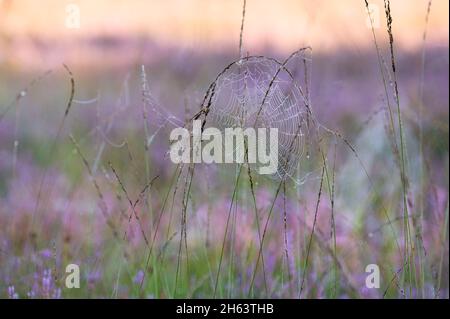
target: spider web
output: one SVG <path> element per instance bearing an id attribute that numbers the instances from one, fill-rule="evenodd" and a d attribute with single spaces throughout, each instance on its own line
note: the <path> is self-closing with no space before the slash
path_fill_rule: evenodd
<path id="1" fill-rule="evenodd" d="M 299 66 L 298 60 L 306 62 L 311 60 L 303 55 L 292 60 L 297 63 L 294 73 L 274 59 L 262 56 L 255 56 L 244 58 L 229 65 L 215 80 L 205 127 L 215 127 L 223 132 L 227 128 L 278 128 L 278 151 L 277 155 L 278 165 L 276 173 L 269 175 L 265 175 L 277 180 L 291 179 L 297 184 L 302 184 L 310 173 L 301 176 L 297 174 L 300 161 L 304 157 L 309 158 L 313 127 L 314 123 L 310 109 L 308 93 L 301 86 L 308 86 L 309 79 L 305 76 L 298 76 Z M 191 123 L 186 123 L 162 107 L 151 94 L 143 71 L 142 81 L 144 101 L 157 127 L 156 131 L 149 137 L 150 141 L 162 129 L 168 127 L 189 127 Z M 258 173 L 258 168 L 265 165 L 249 163 L 250 168 Z M 266 149 L 269 149 L 269 139 L 266 137 Z"/>
<path id="2" fill-rule="evenodd" d="M 289 178 L 298 181 L 295 175 L 300 159 L 305 155 L 311 129 L 310 114 L 307 98 L 301 88 L 296 84 L 292 74 L 273 59 L 262 57 L 251 57 L 242 60 L 228 68 L 216 81 L 215 90 L 212 99 L 207 121 L 209 126 L 213 126 L 220 129 L 240 127 L 244 129 L 249 127 L 258 128 L 278 128 L 278 167 L 276 173 L 269 177 L 281 180 Z M 254 171 L 260 164 L 250 165 Z"/>

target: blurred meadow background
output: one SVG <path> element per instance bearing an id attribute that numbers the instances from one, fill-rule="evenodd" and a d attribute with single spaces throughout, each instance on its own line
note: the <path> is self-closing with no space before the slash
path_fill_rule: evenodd
<path id="1" fill-rule="evenodd" d="M 449 298 L 449 243 L 448 234 L 449 160 L 449 2 L 444 0 L 391 1 L 390 7 L 393 43 L 390 47 L 384 0 L 370 0 L 371 25 L 365 1 L 247 0 L 242 34 L 242 0 L 136 0 L 130 1 L 0 0 L 0 298 L 210 298 L 214 297 L 297 298 Z M 165 119 L 172 118 L 187 122 L 201 110 L 203 97 L 219 72 L 242 56 L 264 56 L 283 61 L 295 50 L 308 46 L 312 48 L 299 73 L 307 70 L 306 80 L 298 82 L 308 93 L 308 102 L 320 129 L 319 137 L 306 143 L 314 152 L 298 161 L 304 179 L 282 182 L 254 174 L 251 179 L 236 166 L 204 165 L 177 167 L 168 157 L 170 128 Z M 81 279 L 80 288 L 70 289 L 65 286 L 67 264 L 79 264 Z M 380 270 L 380 289 L 366 288 L 366 265 L 377 264 Z"/>

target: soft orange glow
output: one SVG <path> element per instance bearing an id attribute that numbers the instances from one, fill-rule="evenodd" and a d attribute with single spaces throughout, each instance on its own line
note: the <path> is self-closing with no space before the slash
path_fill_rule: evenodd
<path id="1" fill-rule="evenodd" d="M 221 43 L 232 44 L 237 42 L 241 15 L 242 1 L 238 0 L 115 0 L 84 0 L 72 1 L 50 0 L 10 0 L 9 10 L 2 18 L 2 32 L 13 36 L 31 34 L 43 37 L 69 37 L 75 35 L 89 36 L 101 34 L 135 36 L 145 34 L 163 43 L 193 46 L 202 45 L 208 47 L 212 47 Z M 366 25 L 366 14 L 362 0 L 335 0 L 309 1 L 287 0 L 276 1 L 270 0 L 248 0 L 245 41 L 248 47 L 258 46 L 266 43 L 288 49 L 307 44 L 322 49 L 343 44 L 354 45 L 363 45 L 369 40 Z M 423 30 L 427 0 L 394 0 L 392 4 L 395 31 L 399 42 L 403 45 L 413 46 L 420 42 Z M 449 2 L 445 0 L 436 0 L 433 4 L 429 26 L 429 36 L 431 41 L 443 41 L 448 38 L 448 10 Z M 65 8 L 68 3 L 78 4 L 81 12 L 81 28 L 75 31 L 65 28 L 64 24 L 66 16 Z M 382 1 L 373 1 L 369 2 L 379 4 L 381 18 L 384 15 Z"/>
<path id="2" fill-rule="evenodd" d="M 71 0 L 0 0 L 0 60 L 3 48 L 10 50 L 2 56 L 14 54 L 16 62 L 25 63 L 36 60 L 35 43 L 45 43 L 52 48 L 51 53 L 45 53 L 45 60 L 57 55 L 78 54 L 78 58 L 94 57 L 96 53 L 89 49 L 89 44 L 80 44 L 78 40 L 99 37 L 111 37 L 119 39 L 143 39 L 147 43 L 154 43 L 159 46 L 206 51 L 238 50 L 242 5 L 242 0 Z M 248 0 L 244 36 L 244 51 L 254 55 L 269 47 L 285 54 L 302 46 L 311 46 L 314 52 L 327 52 L 347 49 L 356 50 L 372 48 L 372 36 L 363 0 L 320 0 L 316 1 L 286 0 Z M 411 50 L 421 48 L 425 23 L 425 17 L 428 0 L 393 0 L 392 5 L 393 24 L 396 47 Z M 445 0 L 434 0 L 432 6 L 428 29 L 427 44 L 448 47 L 449 26 L 448 21 L 449 2 Z M 67 18 L 66 7 L 70 3 L 80 7 L 80 29 L 69 29 L 64 25 Z M 376 31 L 382 45 L 386 38 L 383 0 L 371 0 L 379 9 L 379 27 Z M 121 52 L 122 58 L 129 54 L 136 56 L 136 50 L 128 52 Z"/>

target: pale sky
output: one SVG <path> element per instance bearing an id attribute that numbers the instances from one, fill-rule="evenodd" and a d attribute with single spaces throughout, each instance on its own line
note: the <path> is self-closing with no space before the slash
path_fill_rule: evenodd
<path id="1" fill-rule="evenodd" d="M 27 38 L 30 34 L 37 38 L 70 41 L 79 37 L 88 37 L 101 35 L 127 37 L 147 36 L 162 46 L 174 46 L 204 50 L 217 50 L 238 45 L 242 6 L 242 0 L 71 0 L 0 0 L 0 36 L 5 35 L 11 38 Z M 244 43 L 245 50 L 254 51 L 261 47 L 269 45 L 281 51 L 290 51 L 301 46 L 311 45 L 315 52 L 340 49 L 346 47 L 359 49 L 372 44 L 370 29 L 366 26 L 367 18 L 363 0 L 320 0 L 316 1 L 296 0 L 247 0 L 247 11 L 245 24 Z M 428 0 L 392 0 L 393 26 L 397 44 L 407 49 L 413 49 L 420 47 L 425 23 L 425 17 Z M 449 0 L 433 0 L 428 28 L 428 42 L 434 44 L 448 47 L 448 20 Z M 80 29 L 70 29 L 65 26 L 68 15 L 65 8 L 69 4 L 76 4 L 80 10 Z M 385 36 L 383 4 L 381 0 L 370 0 L 379 11 L 380 37 Z"/>

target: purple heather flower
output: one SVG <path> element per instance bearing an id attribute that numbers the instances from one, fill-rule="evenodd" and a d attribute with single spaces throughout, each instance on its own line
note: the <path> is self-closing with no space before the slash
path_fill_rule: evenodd
<path id="1" fill-rule="evenodd" d="M 141 283 L 144 277 L 144 272 L 143 270 L 139 270 L 135 276 L 133 281 L 135 282 L 133 283 L 139 284 Z"/>
<path id="2" fill-rule="evenodd" d="M 8 295 L 10 299 L 18 299 L 19 297 L 18 293 L 15 292 L 15 290 L 14 286 L 9 286 L 8 289 Z"/>

